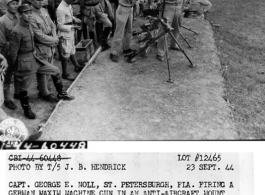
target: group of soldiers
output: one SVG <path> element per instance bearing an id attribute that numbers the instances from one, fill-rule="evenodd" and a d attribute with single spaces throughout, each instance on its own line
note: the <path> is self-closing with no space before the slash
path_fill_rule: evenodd
<path id="1" fill-rule="evenodd" d="M 96 35 L 97 24 L 103 25 L 103 28 L 98 39 L 104 51 L 110 48 L 110 59 L 114 62 L 119 62 L 120 53 L 128 53 L 132 52 L 131 43 L 133 28 L 133 19 L 135 0 L 92 0 L 0 0 L 0 56 L 1 70 L 0 68 L 1 79 L 0 83 L 4 81 L 3 89 L 4 93 L 4 105 L 10 109 L 15 110 L 17 106 L 12 99 L 11 87 L 11 83 L 14 82 L 14 99 L 19 99 L 25 116 L 30 119 L 35 119 L 36 115 L 32 110 L 29 101 L 28 90 L 34 76 L 36 75 L 39 93 L 39 97 L 50 102 L 58 102 L 60 99 L 65 100 L 72 100 L 75 98 L 68 94 L 63 86 L 62 78 L 70 81 L 74 80 L 67 68 L 69 59 L 73 64 L 76 72 L 80 72 L 84 66 L 78 63 L 75 54 L 75 44 L 80 41 L 82 36 L 85 39 L 89 38 L 94 40 Z M 163 11 L 163 17 L 167 17 L 169 23 L 173 28 L 173 35 L 178 39 L 184 4 L 187 0 L 165 0 Z M 158 40 L 157 47 L 157 59 L 164 62 L 165 50 L 165 35 Z M 52 64 L 56 49 L 57 48 L 62 67 L 62 75 L 58 68 Z M 57 92 L 57 97 L 51 94 L 48 89 L 47 85 L 50 75 Z M 157 9 L 152 0 L 146 1 L 145 9 Z M 180 50 L 173 40 L 169 48 L 176 50 Z M 108 44 L 108 38 L 113 35 L 111 45 Z M 192 0 L 195 1 L 209 1 L 207 0 Z M 136 62 L 135 58 L 130 61 Z M 159 31 L 163 31 L 162 26 Z"/>
<path id="2" fill-rule="evenodd" d="M 68 73 L 67 67 L 69 59 L 73 63 L 75 72 L 80 72 L 84 66 L 79 64 L 75 55 L 75 48 L 76 42 L 81 40 L 82 34 L 84 39 L 87 39 L 87 25 L 89 28 L 89 38 L 95 39 L 95 20 L 101 21 L 104 27 L 99 40 L 103 50 L 110 48 L 107 41 L 111 31 L 114 32 L 113 25 L 114 22 L 113 7 L 108 0 L 11 0 L 0 0 L 0 50 L 2 62 L 1 65 L 2 68 L 1 73 L 4 84 L 3 88 L 4 100 L 3 104 L 10 109 L 15 110 L 17 106 L 12 99 L 11 86 L 13 82 L 15 91 L 13 98 L 20 100 L 25 116 L 30 119 L 35 119 L 36 115 L 31 108 L 29 101 L 28 92 L 29 87 L 35 75 L 37 79 L 37 87 L 39 91 L 39 97 L 50 102 L 58 102 L 60 99 L 65 100 L 72 100 L 75 98 L 68 94 L 64 88 L 61 78 L 72 81 L 76 79 Z M 56 49 L 57 47 L 62 67 L 62 75 L 58 68 L 52 64 Z M 50 75 L 54 85 L 58 93 L 57 97 L 51 94 L 48 89 L 47 84 Z"/>

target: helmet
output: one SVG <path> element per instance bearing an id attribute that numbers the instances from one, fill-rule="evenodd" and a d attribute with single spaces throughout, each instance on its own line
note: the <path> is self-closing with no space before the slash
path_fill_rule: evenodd
<path id="1" fill-rule="evenodd" d="M 4 0 L 6 1 L 6 5 L 9 5 L 7 4 L 13 1 L 15 1 L 19 2 L 19 0 Z"/>
<path id="2" fill-rule="evenodd" d="M 30 5 L 28 4 L 23 4 L 19 6 L 17 11 L 20 13 L 28 11 L 31 11 L 32 9 Z"/>

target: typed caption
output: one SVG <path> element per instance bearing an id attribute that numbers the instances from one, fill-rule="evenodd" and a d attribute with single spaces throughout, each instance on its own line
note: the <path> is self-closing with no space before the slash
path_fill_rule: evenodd
<path id="1" fill-rule="evenodd" d="M 240 189 L 240 159 L 238 153 L 76 153 L 52 152 L 34 153 L 30 152 L 26 153 L 13 152 L 6 155 L 7 169 L 7 192 L 4 194 L 13 195 L 237 195 L 241 194 Z M 253 155 L 248 153 L 248 160 L 253 162 Z M 253 175 L 249 178 L 249 185 L 253 180 Z M 253 166 L 248 168 L 253 170 Z"/>

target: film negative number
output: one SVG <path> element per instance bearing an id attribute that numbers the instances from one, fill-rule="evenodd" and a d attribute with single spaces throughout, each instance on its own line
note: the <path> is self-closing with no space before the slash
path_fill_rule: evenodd
<path id="1" fill-rule="evenodd" d="M 30 149 L 47 149 L 45 150 L 54 149 L 86 149 L 87 147 L 87 142 L 85 141 L 24 141 L 17 149 L 29 150 Z"/>

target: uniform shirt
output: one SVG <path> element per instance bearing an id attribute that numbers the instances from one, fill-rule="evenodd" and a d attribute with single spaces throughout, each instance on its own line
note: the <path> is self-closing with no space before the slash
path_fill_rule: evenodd
<path id="1" fill-rule="evenodd" d="M 52 47 L 56 45 L 55 44 L 57 40 L 56 35 L 56 29 L 55 25 L 52 21 L 47 11 L 43 8 L 39 9 L 39 10 L 32 7 L 32 18 L 31 23 L 34 33 L 35 43 L 35 47 L 36 51 L 40 56 L 45 57 L 50 57 L 53 55 L 52 52 Z"/>
<path id="2" fill-rule="evenodd" d="M 73 39 L 74 37 L 74 33 L 76 32 L 70 27 L 74 26 L 69 23 L 73 23 L 75 19 L 73 15 L 72 5 L 68 4 L 63 0 L 58 7 L 57 10 L 56 15 L 57 13 L 57 20 L 58 36 L 61 37 L 61 36 L 65 39 Z"/>
<path id="3" fill-rule="evenodd" d="M 0 17 L 4 15 L 6 12 L 7 8 L 5 0 L 0 0 Z"/>
<path id="4" fill-rule="evenodd" d="M 0 50 L 2 50 L 4 48 L 8 49 L 8 45 L 10 41 L 10 35 L 13 28 L 17 25 L 19 17 L 18 14 L 12 15 L 8 10 L 5 15 L 0 18 Z"/>
<path id="5" fill-rule="evenodd" d="M 10 48 L 9 56 L 11 56 L 10 60 L 12 65 L 16 66 L 15 67 L 15 75 L 22 76 L 30 75 L 36 73 L 37 69 L 37 65 L 33 62 L 36 62 L 33 55 L 34 47 L 34 33 L 32 28 L 30 24 L 25 22 L 20 18 L 19 22 L 18 23 L 14 28 L 11 33 Z"/>

